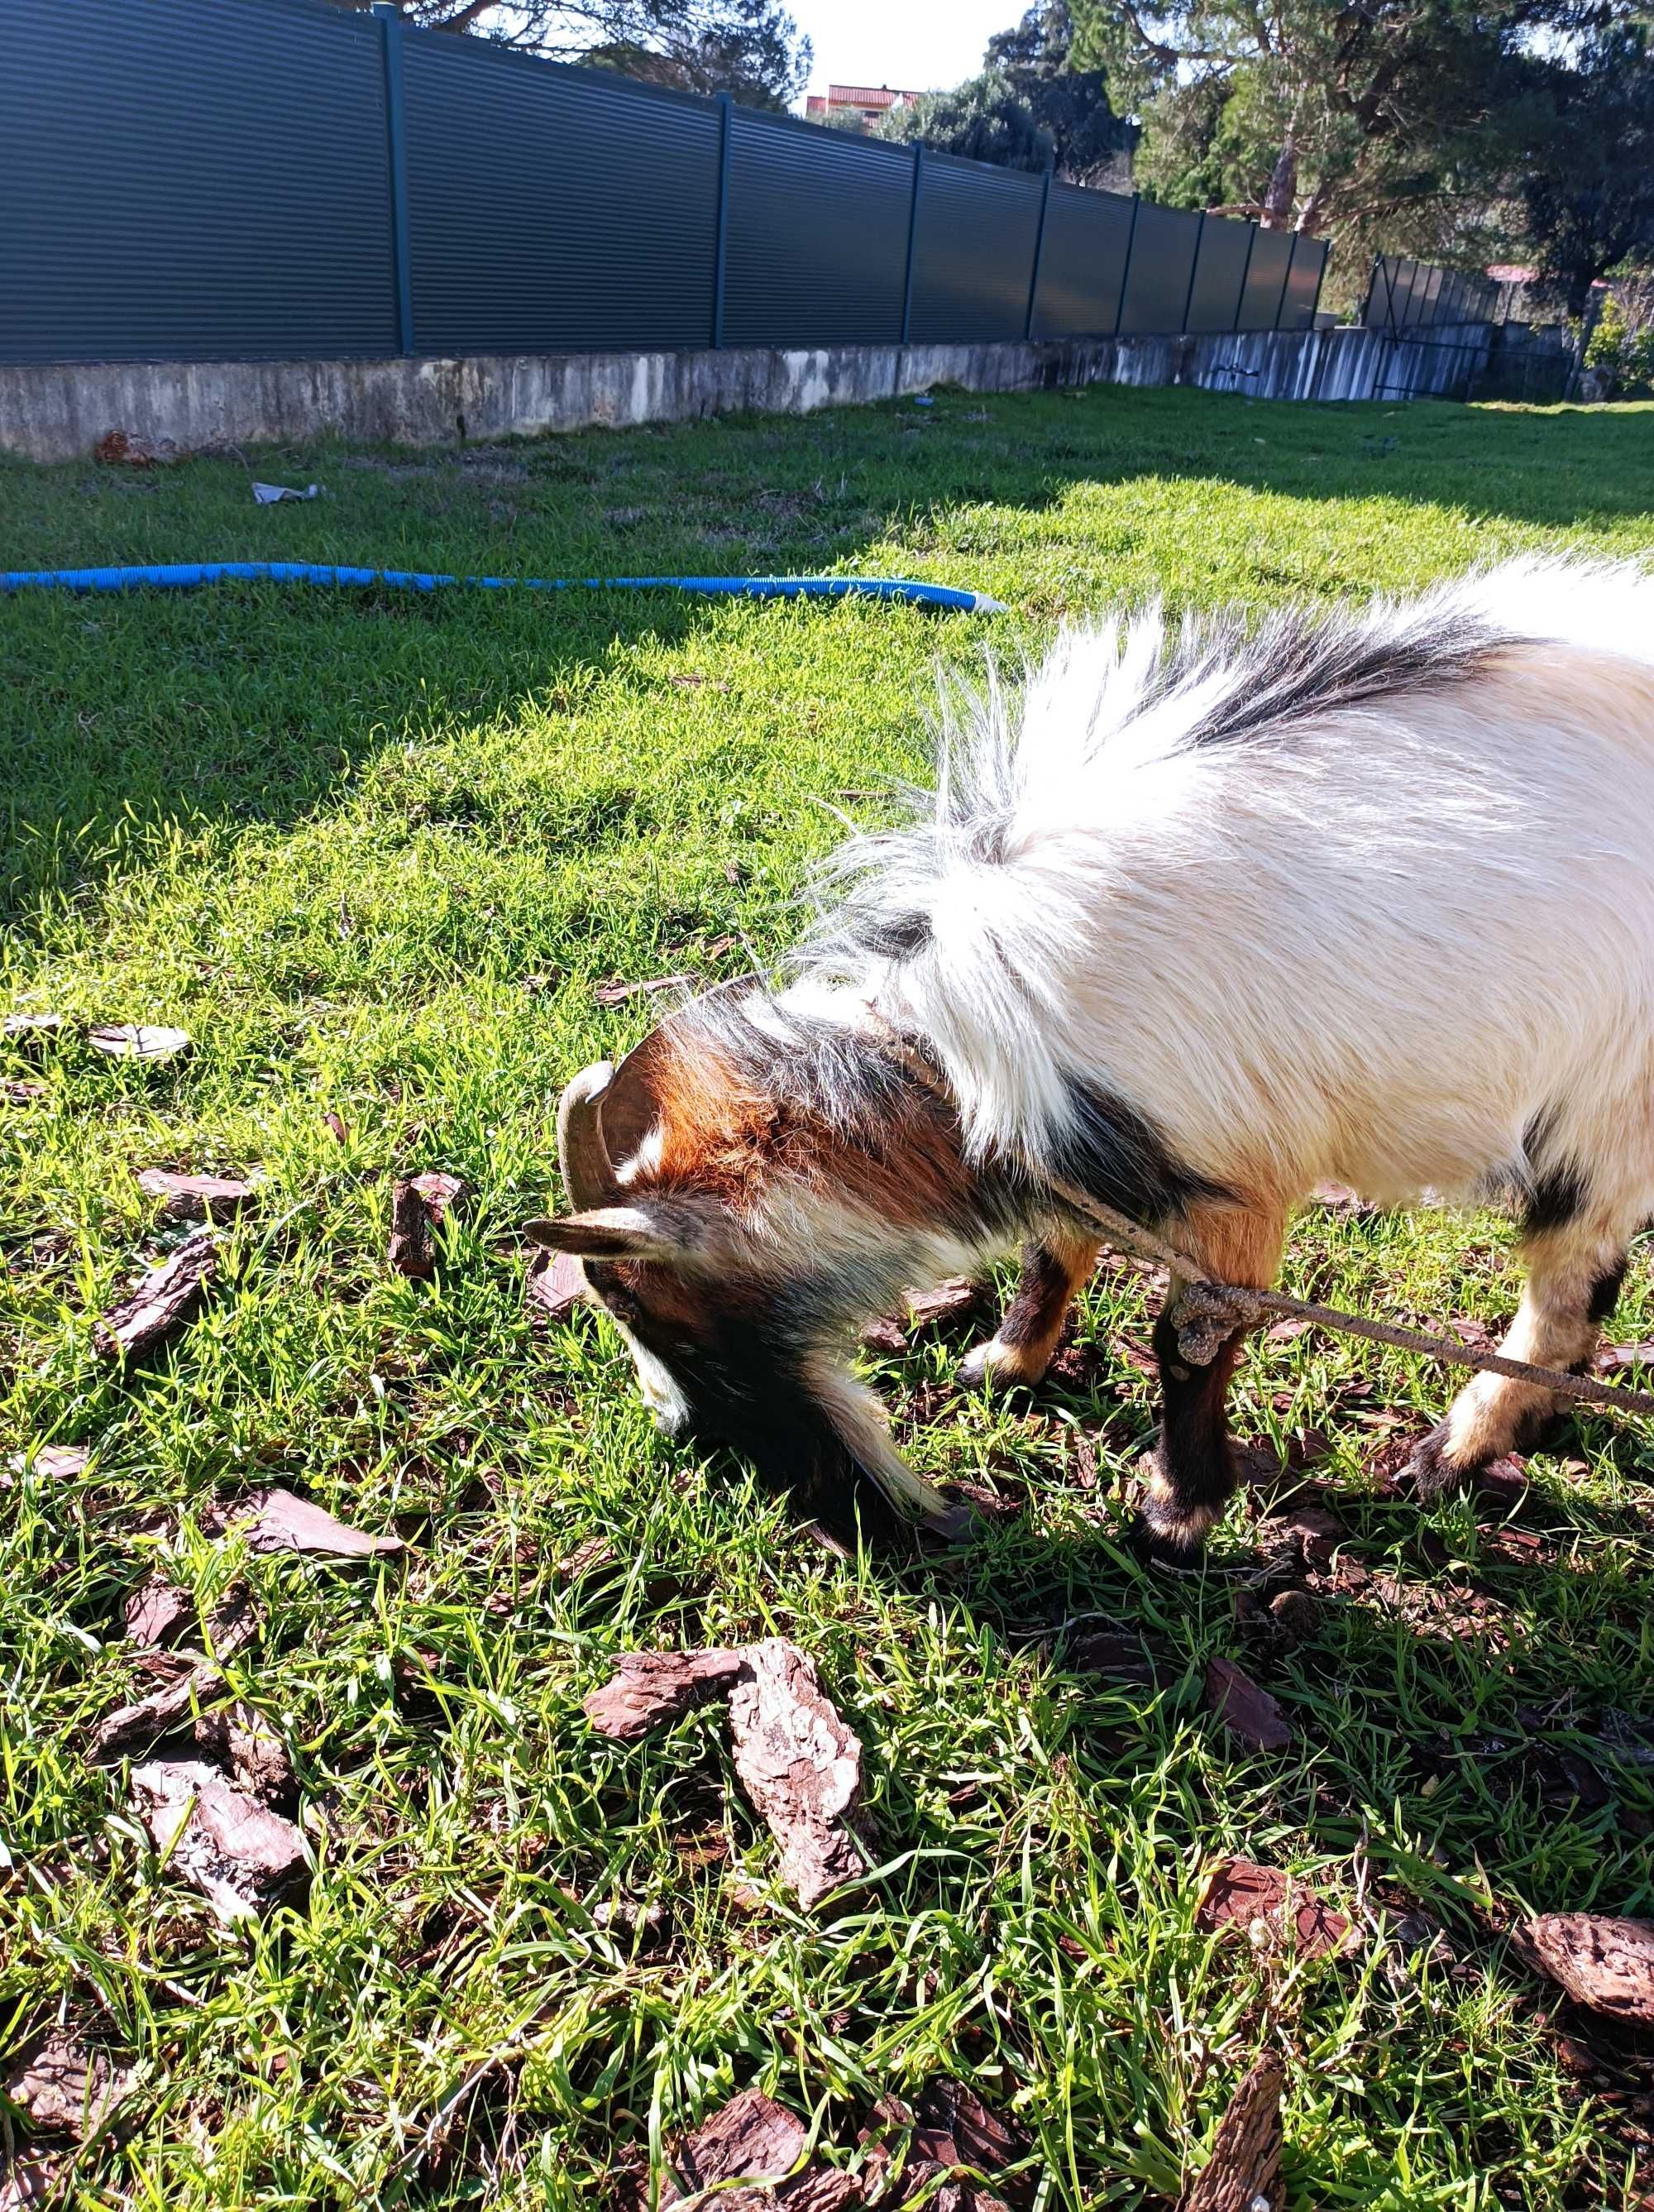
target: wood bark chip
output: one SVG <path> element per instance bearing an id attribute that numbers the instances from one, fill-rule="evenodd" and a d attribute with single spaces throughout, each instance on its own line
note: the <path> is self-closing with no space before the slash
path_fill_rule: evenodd
<path id="1" fill-rule="evenodd" d="M 1196 1917 L 1195 1928 L 1206 1934 L 1229 1928 L 1254 1937 L 1260 1928 L 1266 1941 L 1281 1943 L 1290 1927 L 1300 1955 L 1314 1959 L 1345 1948 L 1352 1934 L 1352 1923 L 1343 1913 L 1314 1895 L 1281 1871 L 1239 1858 L 1225 1861 L 1212 1872 Z"/>
<path id="2" fill-rule="evenodd" d="M 696 1706 L 727 1694 L 747 1669 L 747 1656 L 740 1649 L 714 1649 L 683 1654 L 643 1652 L 621 1654 L 615 1662 L 614 1680 L 587 1695 L 583 1706 L 589 1719 L 601 1734 L 625 1741 L 638 1741 L 655 1727 L 676 1720 Z"/>
<path id="3" fill-rule="evenodd" d="M 254 1916 L 299 1886 L 309 1873 L 302 1835 L 294 1822 L 259 1804 L 210 1766 L 198 1761 L 154 1762 L 134 1769 L 130 1778 L 138 1811 L 159 1851 L 167 1856 L 168 1868 L 201 1890 L 221 1918 L 227 1922 Z"/>
<path id="4" fill-rule="evenodd" d="M 257 1201 L 257 1191 L 254 1183 L 221 1176 L 180 1173 L 150 1167 L 136 1173 L 137 1188 L 147 1196 L 161 1200 L 164 1218 L 178 1222 L 221 1218 Z"/>
<path id="5" fill-rule="evenodd" d="M 812 1662 L 784 1639 L 766 1638 L 747 1648 L 749 1676 L 737 1682 L 730 1693 L 730 1710 L 734 1764 L 747 1793 L 782 1845 L 781 1873 L 807 1907 L 865 1869 L 863 1857 L 847 1823 L 859 1799 L 861 1745 L 823 1694 Z"/>
<path id="6" fill-rule="evenodd" d="M 17 1012 L 0 1018 L 0 1038 L 21 1045 L 42 1040 L 61 1031 L 65 1027 L 65 1018 L 59 1014 Z"/>
<path id="7" fill-rule="evenodd" d="M 1183 2192 L 1177 2212 L 1280 2212 L 1285 2200 L 1281 2177 L 1283 2136 L 1280 2108 L 1285 2070 L 1280 2057 L 1269 2052 L 1259 2059 L 1239 2086 L 1218 2128 L 1209 2162 Z"/>
<path id="8" fill-rule="evenodd" d="M 1028 2145 L 1009 2123 L 983 2104 L 972 2091 L 955 2081 L 943 2080 L 931 2084 L 921 2095 L 916 2112 L 894 2096 L 881 2097 L 860 2139 L 869 2151 L 862 2169 L 863 2180 L 876 2189 L 881 2205 L 922 2201 L 937 2212 L 1010 2212 L 1007 2199 L 989 2190 L 988 2180 L 1004 2185 L 1009 2199 L 1021 2208 L 1033 2201 L 1036 2178 L 1028 2172 L 1004 2179 L 1004 2170 L 1025 2157 Z M 896 2194 L 891 2192 L 888 2179 L 899 2151 L 901 2160 Z M 988 2178 L 978 2182 L 967 2173 L 951 2180 L 944 2178 L 963 2168 Z M 901 2137 L 894 2150 L 888 2138 Z"/>
<path id="9" fill-rule="evenodd" d="M 978 1285 L 969 1278 L 958 1277 L 925 1291 L 909 1291 L 904 1295 L 911 1325 L 916 1328 L 948 1324 L 970 1316 L 977 1311 L 981 1298 Z"/>
<path id="10" fill-rule="evenodd" d="M 1154 1686 L 1158 1679 L 1154 1661 L 1138 1636 L 1116 1631 L 1092 1630 L 1069 1638 L 1063 1649 L 1063 1662 L 1069 1669 L 1145 1686 Z"/>
<path id="11" fill-rule="evenodd" d="M 1548 1914 L 1529 1920 L 1519 1934 L 1518 1943 L 1524 1953 L 1579 2003 L 1609 2016 L 1641 2024 L 1654 2024 L 1654 1921 L 1622 1918 L 1591 1912 Z"/>
<path id="12" fill-rule="evenodd" d="M 0 2164 L 0 2212 L 35 2212 L 35 2208 L 45 2208 L 50 2202 L 64 2203 L 58 2161 L 23 2155 L 15 2157 L 8 2164 Z"/>
<path id="13" fill-rule="evenodd" d="M 702 2212 L 839 2212 L 863 2203 L 860 2184 L 850 2175 L 815 2161 L 798 2168 L 809 2137 L 805 2126 L 797 2117 L 757 2089 L 744 2090 L 685 2137 L 669 2156 L 673 2172 L 662 2179 L 658 2206 L 696 2207 Z M 647 2186 L 640 2185 L 636 2203 L 647 2203 Z"/>
<path id="14" fill-rule="evenodd" d="M 1293 1740 L 1293 1729 L 1275 1699 L 1252 1680 L 1239 1667 L 1227 1658 L 1215 1657 L 1209 1662 L 1206 1674 L 1206 1704 L 1233 1736 L 1253 1748 L 1268 1751 L 1285 1748 Z"/>
<path id="15" fill-rule="evenodd" d="M 183 1632 L 195 1627 L 196 1607 L 192 1595 L 159 1575 L 153 1575 L 126 1600 L 124 1614 L 126 1638 L 138 1646 L 152 1649 L 174 1642 Z"/>
<path id="16" fill-rule="evenodd" d="M 83 1446 L 48 1444 L 37 1447 L 32 1454 L 15 1454 L 8 1463 L 15 1473 L 24 1473 L 31 1465 L 37 1476 L 50 1480 L 72 1480 L 85 1472 L 93 1457 L 90 1449 Z M 10 1487 L 9 1483 L 0 1478 L 0 1487 Z"/>
<path id="17" fill-rule="evenodd" d="M 588 1300 L 585 1280 L 581 1263 L 575 1255 L 561 1252 L 540 1251 L 530 1265 L 525 1281 L 525 1295 L 532 1308 L 551 1320 L 561 1320 Z"/>
<path id="18" fill-rule="evenodd" d="M 780 1872 L 807 1907 L 866 1869 L 849 1823 L 859 1799 L 861 1747 L 821 1691 L 814 1665 L 800 1650 L 782 1639 L 770 1638 L 747 1647 L 679 1654 L 621 1654 L 611 1681 L 588 1694 L 584 1710 L 599 1732 L 628 1741 L 719 1695 L 728 1695 L 734 1765 L 745 1791 L 782 1846 Z"/>
<path id="19" fill-rule="evenodd" d="M 193 1312 L 218 1266 L 218 1248 L 213 1233 L 203 1231 L 187 1239 L 161 1267 L 148 1272 L 128 1297 L 106 1312 L 94 1332 L 97 1346 L 106 1356 L 126 1360 L 139 1358 L 167 1340 Z"/>
<path id="20" fill-rule="evenodd" d="M 320 1507 L 280 1487 L 266 1493 L 251 1518 L 242 1524 L 241 1531 L 251 1549 L 260 1552 L 292 1551 L 340 1559 L 361 1558 L 401 1552 L 402 1540 L 391 1534 L 373 1534 L 342 1523 Z"/>
<path id="21" fill-rule="evenodd" d="M 289 1811 L 296 1802 L 299 1785 L 288 1747 L 255 1710 L 239 1701 L 227 1710 L 201 1715 L 193 1730 L 196 1747 L 232 1774 L 238 1785 L 261 1803 L 278 1810 Z"/>
<path id="22" fill-rule="evenodd" d="M 155 1061 L 173 1058 L 190 1049 L 192 1040 L 187 1032 L 177 1028 L 148 1024 L 107 1024 L 92 1028 L 88 1033 L 88 1042 L 93 1049 L 107 1057 Z"/>
<path id="23" fill-rule="evenodd" d="M 329 1110 L 321 1116 L 323 1126 L 339 1145 L 348 1143 L 350 1133 L 348 1126 L 336 1111 Z"/>
<path id="24" fill-rule="evenodd" d="M 434 1232 L 463 1194 L 464 1187 L 460 1178 L 434 1171 L 395 1182 L 391 1202 L 391 1227 L 387 1255 L 390 1266 L 408 1277 L 428 1279 L 435 1269 Z"/>
<path id="25" fill-rule="evenodd" d="M 63 2029 L 54 2029 L 12 2069 L 4 2083 L 4 2095 L 24 2111 L 33 2129 L 43 2132 L 68 2134 L 81 2142 L 99 2133 L 136 2086 L 136 2070 L 119 2063 L 109 2051 L 82 2044 Z"/>
<path id="26" fill-rule="evenodd" d="M 200 1706 L 227 1694 L 228 1684 L 219 1668 L 206 1663 L 196 1665 L 144 1698 L 114 1710 L 93 1726 L 87 1739 L 87 1758 L 92 1765 L 104 1764 L 153 1747 L 159 1740 L 182 1726 Z"/>
<path id="27" fill-rule="evenodd" d="M 18 1106 L 32 1104 L 47 1095 L 47 1087 L 42 1083 L 22 1079 L 9 1079 L 0 1084 L 0 1098 L 9 1104 Z"/>

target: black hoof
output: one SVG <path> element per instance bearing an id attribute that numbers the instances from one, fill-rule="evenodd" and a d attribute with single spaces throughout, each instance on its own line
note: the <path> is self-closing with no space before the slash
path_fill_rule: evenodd
<path id="1" fill-rule="evenodd" d="M 1189 1576 L 1199 1576 L 1206 1571 L 1207 1563 L 1203 1540 L 1170 1536 L 1159 1530 L 1142 1514 L 1134 1515 L 1127 1532 L 1127 1548 L 1142 1565 L 1161 1571 Z"/>
<path id="2" fill-rule="evenodd" d="M 1399 1473 L 1400 1484 L 1422 1501 L 1432 1501 L 1466 1481 L 1472 1471 L 1452 1462 L 1447 1455 L 1448 1425 L 1445 1419 L 1420 1440 Z"/>

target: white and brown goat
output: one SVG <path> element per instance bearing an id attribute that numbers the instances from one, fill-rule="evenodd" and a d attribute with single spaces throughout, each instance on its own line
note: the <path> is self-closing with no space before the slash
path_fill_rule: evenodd
<path id="1" fill-rule="evenodd" d="M 902 1464 L 846 1358 L 857 1325 L 900 1291 L 1027 1242 L 1023 1281 L 998 1333 L 968 1364 L 976 1375 L 1031 1383 L 1043 1373 L 1096 1243 L 1051 1188 L 1061 1182 L 1156 1228 L 1216 1277 L 1260 1286 L 1274 1279 L 1292 1208 L 1320 1181 L 1347 1183 L 1383 1205 L 1509 1195 L 1522 1211 L 1529 1280 L 1506 1350 L 1561 1367 L 1587 1360 L 1618 1291 L 1631 1236 L 1654 1214 L 1654 580 L 1636 567 L 1531 561 L 1505 566 L 1398 606 L 1166 630 L 1157 613 L 1063 635 L 1013 703 L 991 692 L 947 745 L 935 812 L 918 827 L 856 841 L 839 857 L 836 894 L 785 992 L 716 993 L 664 1022 L 619 1068 L 587 1069 L 563 1096 L 559 1139 L 573 1218 L 534 1224 L 539 1240 L 582 1255 L 590 1287 L 628 1336 L 645 1392 L 668 1429 L 735 1444 L 785 1481 L 815 1489 L 859 1469 L 904 1516 L 946 1524 L 948 1502 Z M 1240 1337 L 1191 1370 L 1162 1316 L 1163 1431 L 1148 1476 L 1150 1535 L 1169 1554 L 1195 1553 L 1233 1486 L 1223 1405 Z M 1462 1392 L 1415 1462 L 1424 1484 L 1464 1475 L 1533 1433 L 1554 1410 L 1548 1393 L 1484 1376 Z"/>

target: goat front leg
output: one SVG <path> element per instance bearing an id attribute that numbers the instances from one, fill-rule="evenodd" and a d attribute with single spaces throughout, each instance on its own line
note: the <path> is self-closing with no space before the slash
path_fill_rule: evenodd
<path id="1" fill-rule="evenodd" d="M 1603 1326 L 1616 1304 L 1627 1266 L 1627 1249 L 1634 1223 L 1621 1225 L 1578 1220 L 1527 1234 L 1523 1242 L 1530 1272 L 1519 1310 L 1499 1350 L 1509 1358 L 1575 1372 L 1587 1372 Z M 1484 1372 L 1459 1392 L 1447 1415 L 1416 1447 L 1407 1469 L 1419 1496 L 1430 1499 L 1510 1452 L 1536 1449 L 1566 1405 L 1541 1386 Z"/>
<path id="2" fill-rule="evenodd" d="M 1176 1310 L 1184 1285 L 1172 1278 L 1153 1334 L 1162 1389 L 1162 1425 L 1160 1443 L 1139 1466 L 1146 1493 L 1142 1519 L 1149 1555 L 1172 1565 L 1197 1565 L 1205 1538 L 1235 1486 L 1235 1474 L 1227 1423 L 1227 1393 L 1247 1330 L 1239 1328 L 1221 1340 L 1209 1361 L 1198 1364 L 1185 1358 L 1176 1328 Z M 1285 1239 L 1286 1207 L 1261 1203 L 1251 1206 L 1204 1204 L 1191 1208 L 1181 1242 L 1210 1277 L 1248 1288 L 1267 1288 L 1275 1278 Z"/>
<path id="3" fill-rule="evenodd" d="M 1025 1249 L 1018 1287 L 994 1337 L 972 1352 L 961 1364 L 960 1379 L 966 1385 L 1032 1386 L 1043 1379 L 1058 1344 L 1071 1302 L 1094 1271 L 1100 1247 L 1097 1239 L 1054 1230 Z"/>

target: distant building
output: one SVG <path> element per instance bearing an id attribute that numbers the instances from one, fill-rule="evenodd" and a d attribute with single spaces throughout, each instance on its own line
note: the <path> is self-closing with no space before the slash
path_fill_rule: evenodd
<path id="1" fill-rule="evenodd" d="M 921 96 L 915 91 L 858 85 L 830 83 L 825 94 L 809 94 L 806 104 L 806 118 L 869 132 L 892 107 L 914 106 Z"/>

